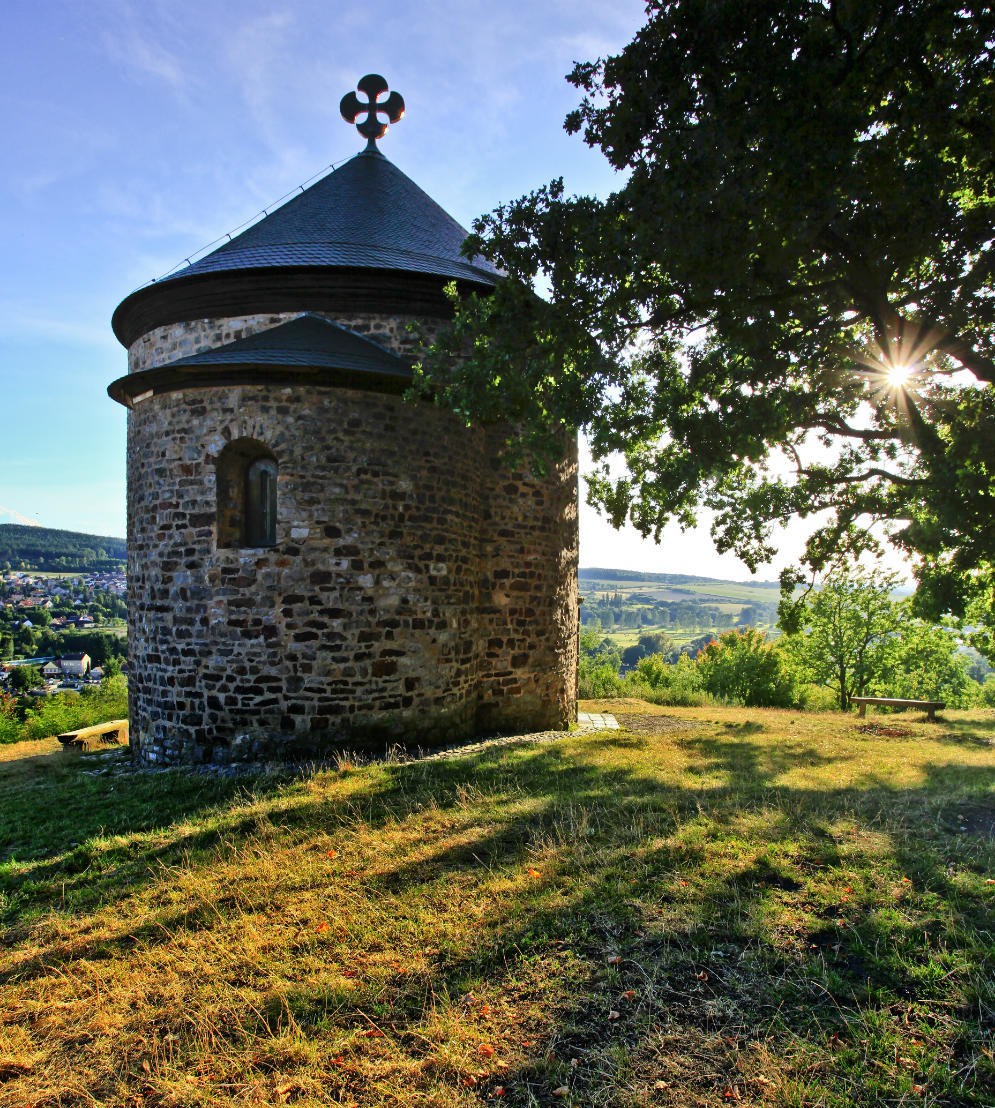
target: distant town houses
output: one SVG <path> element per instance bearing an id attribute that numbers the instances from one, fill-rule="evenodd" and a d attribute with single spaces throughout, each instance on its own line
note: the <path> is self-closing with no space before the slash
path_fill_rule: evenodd
<path id="1" fill-rule="evenodd" d="M 95 601 L 112 597 L 123 602 L 127 589 L 126 574 L 122 571 L 94 573 L 69 577 L 48 577 L 26 571 L 0 571 L 0 609 L 29 619 L 32 611 L 57 611 L 50 624 L 57 629 L 90 629 L 96 621 L 87 609 Z M 67 613 L 66 608 L 75 610 Z"/>
<path id="2" fill-rule="evenodd" d="M 57 658 L 8 661 L 0 663 L 0 689 L 6 685 L 11 671 L 20 666 L 32 666 L 38 669 L 44 681 L 44 691 L 49 692 L 57 691 L 61 688 L 78 689 L 81 684 L 96 684 L 103 680 L 105 675 L 103 667 L 92 667 L 90 656 L 86 652 L 63 655 Z"/>
<path id="3" fill-rule="evenodd" d="M 125 597 L 127 589 L 126 574 L 122 571 L 114 571 L 76 575 L 69 577 L 48 577 L 26 571 L 0 571 L 0 591 L 4 592 L 3 604 L 31 606 L 28 601 L 48 602 L 49 608 L 54 600 L 74 597 L 75 604 L 86 603 L 82 598 L 97 592 L 103 592 L 121 598 Z"/>
<path id="4" fill-rule="evenodd" d="M 43 659 L 42 658 L 13 660 L 0 663 L 0 672 L 6 674 L 16 667 L 28 665 L 37 667 L 46 679 L 52 678 L 71 677 L 81 678 L 86 676 L 103 677 L 103 671 L 100 667 L 93 669 L 90 656 L 86 652 L 65 655 L 57 658 Z"/>
<path id="5" fill-rule="evenodd" d="M 83 677 L 89 673 L 91 666 L 91 660 L 89 655 L 84 653 L 64 655 L 55 662 L 64 676 Z"/>
<path id="6" fill-rule="evenodd" d="M 123 627 L 126 614 L 126 578 L 123 570 L 57 576 L 22 570 L 0 570 L 0 661 L 18 661 L 40 667 L 60 657 L 72 659 L 71 652 L 80 650 L 97 651 L 97 661 L 102 664 L 110 658 L 123 656 Z M 68 684 L 87 682 L 92 659 L 88 658 L 86 667 L 82 671 L 70 661 L 70 669 L 47 675 L 49 683 Z M 74 639 L 73 634 L 95 632 L 98 638 Z"/>

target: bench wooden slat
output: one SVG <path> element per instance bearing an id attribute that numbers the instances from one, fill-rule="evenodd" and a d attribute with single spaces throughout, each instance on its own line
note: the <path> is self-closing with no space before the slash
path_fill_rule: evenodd
<path id="1" fill-rule="evenodd" d="M 119 741 L 121 731 L 128 728 L 128 720 L 115 720 L 63 733 L 56 736 L 65 749 L 75 748 L 87 749 L 91 739 L 99 739 L 103 742 L 108 744 Z"/>
<path id="2" fill-rule="evenodd" d="M 859 705 L 858 718 L 865 718 L 867 704 L 892 707 L 921 709 L 926 711 L 929 720 L 935 720 L 935 711 L 945 709 L 945 702 L 907 699 L 902 698 L 866 697 L 852 697 L 849 703 Z"/>

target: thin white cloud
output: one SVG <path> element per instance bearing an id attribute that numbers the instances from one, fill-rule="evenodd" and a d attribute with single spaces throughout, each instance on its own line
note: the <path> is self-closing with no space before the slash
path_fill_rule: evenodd
<path id="1" fill-rule="evenodd" d="M 78 322 L 41 314 L 23 305 L 7 304 L 0 310 L 0 332 L 5 340 L 37 340 L 52 344 L 93 347 L 118 352 L 120 348 L 109 327 L 102 319 L 99 323 Z"/>
<path id="2" fill-rule="evenodd" d="M 115 62 L 141 76 L 166 85 L 175 92 L 185 95 L 191 86 L 191 75 L 184 66 L 178 53 L 168 49 L 164 43 L 162 12 L 157 5 L 138 5 L 122 0 L 114 6 L 114 15 L 100 37 L 106 54 Z"/>

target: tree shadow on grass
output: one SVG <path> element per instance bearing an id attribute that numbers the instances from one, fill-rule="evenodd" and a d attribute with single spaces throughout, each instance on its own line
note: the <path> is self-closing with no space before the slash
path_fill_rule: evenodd
<path id="1" fill-rule="evenodd" d="M 552 1089 L 567 1087 L 569 1098 L 620 1100 L 625 1089 L 664 1104 L 679 1064 L 663 1044 L 671 1040 L 709 1063 L 678 1075 L 690 1096 L 760 1102 L 766 1091 L 741 1065 L 748 1049 L 775 1046 L 788 1070 L 794 1053 L 826 1048 L 817 1085 L 842 1102 L 871 1105 L 906 1095 L 898 1075 L 861 1087 L 861 1066 L 848 1071 L 842 1055 L 851 1041 L 884 1069 L 910 1031 L 910 1006 L 943 1014 L 949 1002 L 941 974 L 930 969 L 942 944 L 959 932 L 968 962 L 985 946 L 983 906 L 956 887 L 948 865 L 960 843 L 915 816 L 951 793 L 983 803 L 995 784 L 995 770 L 925 765 L 922 787 L 898 788 L 871 778 L 853 787 L 791 788 L 779 782 L 792 769 L 844 761 L 797 741 L 776 748 L 721 735 L 674 738 L 718 782 L 691 788 L 619 766 L 606 771 L 597 754 L 618 740 L 593 735 L 564 747 L 503 747 L 447 761 L 381 767 L 358 802 L 368 828 L 419 822 L 427 804 L 444 817 L 455 844 L 388 853 L 359 881 L 384 917 L 382 942 L 392 942 L 392 900 L 421 891 L 439 898 L 462 896 L 490 906 L 470 935 L 450 938 L 444 928 L 434 937 L 428 977 L 404 973 L 359 983 L 351 993 L 331 992 L 328 981 L 303 980 L 251 1011 L 232 1035 L 272 1035 L 293 1026 L 344 1057 L 336 1072 L 341 1090 L 362 1095 L 361 1054 L 372 1020 L 434 1080 L 485 1098 L 500 1085 L 507 1104 L 553 1103 Z M 890 863 L 922 892 L 922 901 L 897 924 L 875 895 L 845 901 L 836 871 L 853 862 L 853 846 L 837 825 L 853 821 L 891 839 Z M 163 914 L 137 934 L 131 930 L 12 967 L 10 981 L 54 971 L 60 961 L 127 952 L 136 943 L 170 942 L 179 930 L 208 930 L 224 923 L 225 907 L 213 912 Z M 481 1054 L 453 1058 L 426 1037 L 427 998 L 480 1025 L 479 1041 L 510 1061 L 499 1071 Z M 951 1085 L 936 1103 L 982 1103 L 984 1069 L 970 1053 L 973 1033 L 940 1045 Z M 543 1007 L 524 1013 L 513 1042 L 483 1019 L 472 995 L 502 991 L 513 997 L 540 978 Z M 341 827 L 352 809 L 325 790 L 275 814 L 285 832 Z M 510 902 L 493 891 L 532 865 L 539 875 Z M 712 851 L 717 833 L 735 826 L 740 844 L 733 854 Z M 771 917 L 785 909 L 799 919 L 793 931 L 779 939 Z M 919 925 L 939 896 L 945 918 L 932 932 Z M 255 823 L 234 820 L 224 829 L 227 838 L 251 835 Z M 138 868 L 158 859 L 137 840 Z M 344 953 L 329 942 L 327 964 L 332 968 Z"/>
<path id="2" fill-rule="evenodd" d="M 888 811 L 893 811 L 897 873 L 911 872 L 930 894 L 952 895 L 941 858 L 917 848 L 902 815 L 944 778 L 943 768 L 930 767 L 922 789 L 889 789 L 886 785 L 824 790 L 815 819 L 797 815 L 812 793 L 773 785 L 773 775 L 796 762 L 811 766 L 815 752 L 800 745 L 793 756 L 783 752 L 769 775 L 756 770 L 769 763 L 764 750 L 729 750 L 722 742 L 707 748 L 732 771 L 729 786 L 694 796 L 679 788 L 653 788 L 634 776 L 614 774 L 609 788 L 616 801 L 636 807 L 646 801 L 658 812 L 654 839 L 667 839 L 700 816 L 703 803 L 711 820 L 730 823 L 749 809 L 783 813 L 772 835 L 753 844 L 760 855 L 713 878 L 705 895 L 680 893 L 675 877 L 702 863 L 701 847 L 658 844 L 633 866 L 631 843 L 617 834 L 591 844 L 587 835 L 572 846 L 600 851 L 596 867 L 564 892 L 553 871 L 525 909 L 496 911 L 483 920 L 470 946 L 440 949 L 431 972 L 432 990 L 473 1016 L 473 995 L 516 986 L 538 960 L 556 960 L 567 947 L 574 956 L 544 1021 L 521 1024 L 520 1037 L 532 1043 L 528 1056 L 480 1081 L 482 1097 L 500 1086 L 506 1104 L 551 1103 L 551 1089 L 565 1087 L 582 1100 L 606 1096 L 606 1080 L 621 1082 L 624 1068 L 652 1089 L 661 1033 L 712 1045 L 711 1073 L 683 1076 L 705 1096 L 763 1097 L 764 1087 L 745 1080 L 740 1063 L 744 1048 L 780 1040 L 782 1047 L 809 1035 L 823 1045 L 866 1034 L 869 1053 L 894 1051 L 895 1042 L 909 1038 L 908 1004 L 945 1011 L 943 974 L 930 968 L 943 935 L 921 933 L 915 925 L 897 926 L 874 906 L 847 905 L 845 894 L 826 904 L 810 904 L 795 946 L 779 948 L 767 928 L 772 903 L 801 899 L 807 870 L 824 871 L 841 864 L 843 853 L 826 825 L 864 810 L 879 830 L 889 830 Z M 456 851 L 437 851 L 413 864 L 385 868 L 373 880 L 388 895 L 467 871 L 481 873 L 481 864 L 513 869 L 537 840 L 571 842 L 561 826 L 565 809 L 552 805 L 523 824 L 507 823 Z M 393 997 L 385 1032 L 424 1056 L 425 987 L 402 976 L 385 987 Z M 598 769 L 566 762 L 554 771 L 569 773 L 574 804 L 598 806 L 607 793 Z M 329 1016 L 328 996 L 296 989 L 287 1012 L 300 1027 L 325 1027 Z M 860 1072 L 842 1070 L 824 1081 L 850 1104 L 880 1104 L 881 1087 L 863 1086 Z M 375 998 L 358 994 L 337 1030 L 364 1028 L 362 1012 Z M 982 935 L 985 915 L 978 907 L 958 913 L 954 928 Z M 773 863 L 762 850 L 778 840 L 792 845 L 790 865 Z M 546 788 L 556 760 L 546 752 L 529 763 Z M 436 1063 L 455 1085 L 474 1071 L 439 1058 Z M 949 1048 L 966 1063 L 970 1046 L 955 1043 Z M 981 793 L 995 781 L 995 770 L 976 781 Z M 488 767 L 474 763 L 474 780 L 486 780 Z M 891 1025 L 875 1035 L 867 1029 L 876 1020 Z M 900 1096 L 902 1081 L 896 1077 L 890 1093 Z M 497 1045 L 521 1056 L 517 1043 Z M 490 1030 L 481 1026 L 481 1042 L 489 1044 Z M 605 1078 L 612 1057 L 619 1072 Z"/>
<path id="3" fill-rule="evenodd" d="M 237 811 L 240 802 L 273 796 L 282 785 L 278 778 L 226 778 L 178 771 L 94 773 L 100 762 L 84 757 L 53 765 L 30 779 L 0 780 L 0 924 L 11 926 L 40 911 L 60 906 L 63 911 L 84 912 L 132 892 L 153 879 L 163 865 L 209 852 L 224 835 L 239 835 L 255 823 Z M 196 830 L 191 825 L 204 821 L 214 811 L 218 817 Z"/>

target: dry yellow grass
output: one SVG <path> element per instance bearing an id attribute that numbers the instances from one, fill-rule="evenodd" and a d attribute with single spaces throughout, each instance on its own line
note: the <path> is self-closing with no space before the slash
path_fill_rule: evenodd
<path id="1" fill-rule="evenodd" d="M 979 921 L 991 904 L 992 828 L 981 825 L 995 786 L 994 714 L 953 714 L 941 725 L 888 716 L 865 721 L 901 732 L 859 731 L 853 717 L 735 709 L 662 709 L 636 702 L 613 703 L 629 731 L 568 736 L 553 744 L 501 746 L 463 758 L 215 784 L 177 774 L 92 773 L 112 760 L 50 753 L 45 744 L 22 744 L 19 763 L 0 747 L 0 805 L 24 793 L 55 807 L 43 830 L 12 818 L 0 843 L 0 989 L 0 1106 L 17 1105 L 522 1104 L 984 1104 L 994 1070 L 984 1020 L 992 1014 L 991 960 Z M 876 1071 L 866 1094 L 858 1083 L 867 1065 Z"/>
<path id="2" fill-rule="evenodd" d="M 9 744 L 0 744 L 0 763 L 20 763 L 26 759 L 49 754 L 61 750 L 61 745 L 54 736 L 46 739 L 26 741 Z"/>

